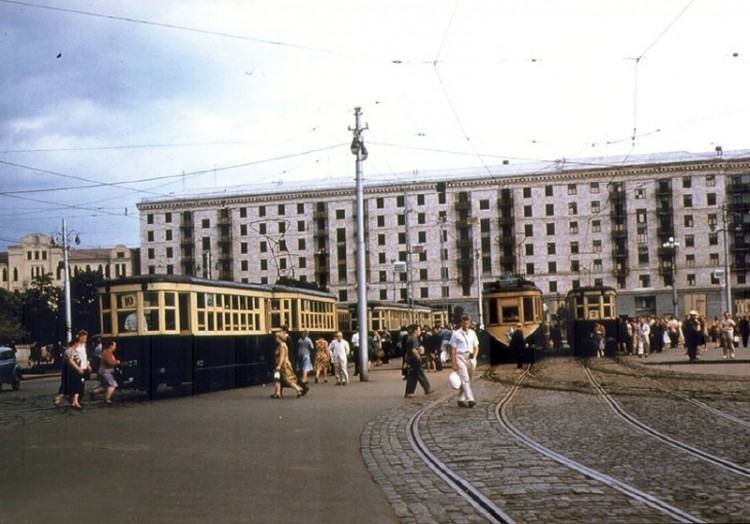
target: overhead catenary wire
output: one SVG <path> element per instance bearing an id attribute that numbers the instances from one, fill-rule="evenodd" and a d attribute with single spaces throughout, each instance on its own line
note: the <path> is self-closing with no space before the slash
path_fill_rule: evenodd
<path id="1" fill-rule="evenodd" d="M 345 142 L 333 145 L 299 152 L 223 166 L 168 175 L 148 177 L 118 182 L 101 182 L 91 179 L 68 174 L 57 171 L 46 170 L 18 163 L 0 160 L 0 165 L 5 165 L 81 181 L 89 182 L 93 185 L 81 186 L 68 186 L 52 188 L 38 188 L 26 190 L 4 191 L 0 192 L 0 196 L 8 196 L 29 193 L 57 191 L 73 189 L 89 189 L 99 187 L 114 187 L 138 193 L 150 194 L 154 196 L 167 197 L 172 195 L 147 190 L 127 187 L 132 184 L 137 184 L 156 181 L 180 179 L 230 170 L 312 154 L 318 152 L 334 149 L 346 145 Z"/>
<path id="2" fill-rule="evenodd" d="M 122 22 L 189 32 L 256 43 L 297 49 L 335 55 L 344 55 L 341 52 L 320 47 L 310 46 L 278 40 L 274 40 L 239 34 L 204 29 L 200 28 L 123 16 L 71 8 L 67 8 L 17 0 L 0 0 L 1 3 L 65 13 Z"/>

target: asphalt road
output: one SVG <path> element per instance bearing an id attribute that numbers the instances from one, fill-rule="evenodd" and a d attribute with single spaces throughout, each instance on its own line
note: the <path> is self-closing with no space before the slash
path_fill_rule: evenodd
<path id="1" fill-rule="evenodd" d="M 372 370 L 369 383 L 355 380 L 346 387 L 324 384 L 313 385 L 308 396 L 296 400 L 291 389 L 283 399 L 270 400 L 271 387 L 254 387 L 196 396 L 148 401 L 133 396 L 109 409 L 98 401 L 88 401 L 83 413 L 52 406 L 51 400 L 58 386 L 57 378 L 25 381 L 20 392 L 2 391 L 0 402 L 0 522 L 286 522 L 394 522 L 396 518 L 379 486 L 373 482 L 360 454 L 360 436 L 367 421 L 392 407 L 403 405 L 403 382 L 398 371 Z"/>

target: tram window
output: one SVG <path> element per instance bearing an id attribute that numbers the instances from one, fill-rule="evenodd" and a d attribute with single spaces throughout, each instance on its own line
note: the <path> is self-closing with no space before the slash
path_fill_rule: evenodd
<path id="1" fill-rule="evenodd" d="M 101 330 L 102 328 L 102 333 L 109 334 L 113 332 L 112 328 L 111 313 L 110 311 L 102 311 L 102 323 Z"/>
<path id="2" fill-rule="evenodd" d="M 164 296 L 165 302 L 165 307 L 174 307 L 175 305 L 175 293 L 169 292 L 165 292 Z"/>
<path id="3" fill-rule="evenodd" d="M 216 330 L 221 332 L 224 328 L 224 324 L 223 319 L 224 321 L 224 316 L 222 313 L 218 313 L 216 317 L 216 322 L 217 322 L 216 326 Z"/>
<path id="4" fill-rule="evenodd" d="M 206 329 L 206 315 L 205 311 L 198 311 L 197 315 L 198 319 L 198 330 L 201 331 L 205 331 Z"/>
<path id="5" fill-rule="evenodd" d="M 210 311 L 207 315 L 207 319 L 208 321 L 207 326 L 207 330 L 210 331 L 214 331 L 214 313 Z"/>
<path id="6" fill-rule="evenodd" d="M 151 291 L 143 293 L 143 307 L 158 307 L 158 292 Z"/>
<path id="7" fill-rule="evenodd" d="M 533 297 L 523 297 L 523 311 L 524 321 L 526 322 L 535 321 L 534 306 L 534 302 Z"/>
<path id="8" fill-rule="evenodd" d="M 497 300 L 493 299 L 489 301 L 489 320 L 490 324 L 499 324 L 499 316 L 498 305 Z"/>
<path id="9" fill-rule="evenodd" d="M 509 306 L 502 306 L 502 319 L 503 323 L 516 322 L 520 320 L 519 314 L 519 310 L 517 305 Z"/>
<path id="10" fill-rule="evenodd" d="M 169 331 L 173 331 L 177 330 L 176 313 L 175 309 L 165 309 L 165 330 Z"/>
<path id="11" fill-rule="evenodd" d="M 191 331 L 190 323 L 191 319 L 189 310 L 190 296 L 188 293 L 179 293 L 180 325 L 181 331 Z"/>
<path id="12" fill-rule="evenodd" d="M 132 333 L 137 331 L 137 318 L 135 310 L 129 311 L 124 311 L 118 310 L 117 314 L 118 320 L 118 326 L 121 326 L 121 330 L 124 332 L 128 332 Z"/>
<path id="13" fill-rule="evenodd" d="M 110 296 L 108 293 L 104 293 L 106 294 L 100 295 L 101 299 L 101 309 L 104 310 L 111 310 L 111 303 Z"/>
<path id="14" fill-rule="evenodd" d="M 214 295 L 210 293 L 206 293 L 208 294 L 205 294 L 206 302 L 206 306 L 209 307 L 213 307 L 215 302 L 214 299 Z"/>
<path id="15" fill-rule="evenodd" d="M 608 318 L 609 319 L 614 318 L 614 315 L 612 311 L 612 306 L 608 304 L 605 304 L 603 308 L 603 314 L 604 318 Z"/>
<path id="16" fill-rule="evenodd" d="M 160 329 L 159 322 L 159 311 L 157 307 L 156 309 L 152 309 L 144 310 L 144 319 L 145 323 L 144 328 L 145 331 L 157 331 Z"/>
<path id="17" fill-rule="evenodd" d="M 205 293 L 197 293 L 197 307 L 200 308 L 205 308 L 206 303 L 205 298 Z"/>

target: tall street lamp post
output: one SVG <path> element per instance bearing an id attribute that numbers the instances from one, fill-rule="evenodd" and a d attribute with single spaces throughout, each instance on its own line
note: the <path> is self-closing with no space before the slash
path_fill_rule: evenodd
<path id="1" fill-rule="evenodd" d="M 678 301 L 676 284 L 677 278 L 676 271 L 677 267 L 676 260 L 676 255 L 679 244 L 673 237 L 669 237 L 668 241 L 664 242 L 661 247 L 671 250 L 672 266 L 672 292 L 673 314 L 675 319 L 679 319 L 678 310 Z"/>
<path id="2" fill-rule="evenodd" d="M 53 244 L 61 244 L 63 251 L 64 290 L 66 343 L 70 343 L 72 339 L 72 322 L 71 299 L 69 264 L 69 246 L 72 239 L 76 245 L 80 244 L 80 239 L 77 233 L 68 231 L 66 221 L 63 217 L 62 222 L 62 231 L 53 235 Z"/>

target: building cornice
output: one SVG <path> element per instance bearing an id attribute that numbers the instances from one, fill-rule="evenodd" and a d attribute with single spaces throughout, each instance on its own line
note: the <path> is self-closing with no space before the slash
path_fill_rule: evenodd
<path id="1" fill-rule="evenodd" d="M 572 168 L 577 162 L 560 160 L 560 171 L 502 175 L 474 176 L 460 177 L 460 170 L 456 170 L 456 179 L 444 173 L 431 179 L 428 172 L 424 176 L 428 180 L 377 182 L 365 186 L 364 191 L 367 195 L 383 195 L 405 190 L 414 191 L 433 191 L 437 182 L 445 183 L 447 189 L 460 190 L 470 188 L 495 188 L 529 184 L 570 182 L 591 179 L 609 178 L 613 181 L 636 178 L 652 178 L 656 176 L 699 173 L 712 174 L 732 174 L 750 169 L 750 158 L 727 159 L 716 158 L 703 160 L 694 160 L 662 163 L 588 167 L 584 165 Z M 296 190 L 287 192 L 283 191 L 256 194 L 239 194 L 224 196 L 209 196 L 177 197 L 173 199 L 142 202 L 137 204 L 138 211 L 161 210 L 182 210 L 208 207 L 221 208 L 254 203 L 304 200 L 314 198 L 325 200 L 335 200 L 354 197 L 355 189 L 354 185 L 350 188 Z M 550 169 L 556 164 L 550 163 Z"/>

